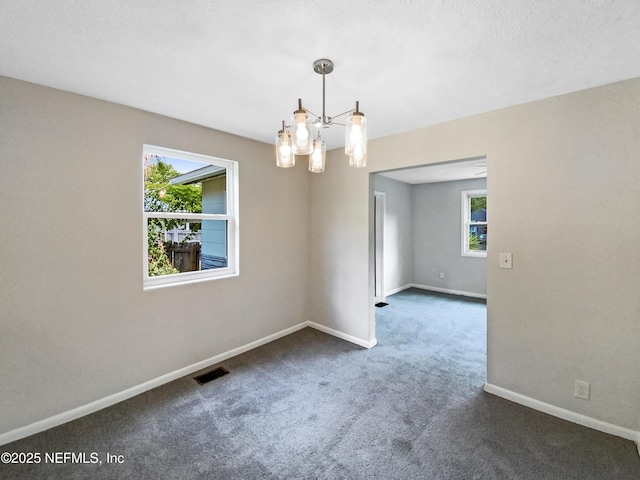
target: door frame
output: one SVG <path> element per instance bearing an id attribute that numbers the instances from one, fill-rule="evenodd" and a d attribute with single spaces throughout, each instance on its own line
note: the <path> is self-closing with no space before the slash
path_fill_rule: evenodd
<path id="1" fill-rule="evenodd" d="M 386 298 L 384 284 L 384 230 L 386 218 L 386 192 L 374 191 L 374 299 L 375 303 L 381 302 L 385 302 Z"/>

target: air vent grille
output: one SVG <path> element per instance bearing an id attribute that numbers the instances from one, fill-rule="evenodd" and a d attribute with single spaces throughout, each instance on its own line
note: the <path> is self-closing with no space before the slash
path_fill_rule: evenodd
<path id="1" fill-rule="evenodd" d="M 208 383 L 229 373 L 224 367 L 219 367 L 204 373 L 193 378 L 198 384 L 203 385 Z"/>

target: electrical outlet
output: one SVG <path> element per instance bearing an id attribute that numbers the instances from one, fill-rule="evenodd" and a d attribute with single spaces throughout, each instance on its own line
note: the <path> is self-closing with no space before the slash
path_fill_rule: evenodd
<path id="1" fill-rule="evenodd" d="M 589 400 L 590 392 L 590 386 L 589 382 L 577 380 L 575 380 L 574 389 L 574 396 L 581 399 Z"/>
<path id="2" fill-rule="evenodd" d="M 439 277 L 440 279 L 444 279 L 445 277 L 445 276 L 444 272 L 440 272 Z"/>

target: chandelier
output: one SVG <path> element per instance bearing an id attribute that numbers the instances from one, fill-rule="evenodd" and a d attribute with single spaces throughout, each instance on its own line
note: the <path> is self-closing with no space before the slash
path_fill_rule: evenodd
<path id="1" fill-rule="evenodd" d="M 319 59 L 312 64 L 315 72 L 322 75 L 322 115 L 318 116 L 302 106 L 302 100 L 298 98 L 298 108 L 293 113 L 292 124 L 287 126 L 283 120 L 281 129 L 276 135 L 276 158 L 278 167 L 286 168 L 295 166 L 295 155 L 309 155 L 309 172 L 320 173 L 325 170 L 326 145 L 321 135 L 323 130 L 334 125 L 340 125 L 346 127 L 345 145 L 345 152 L 349 157 L 349 166 L 354 167 L 366 167 L 367 155 L 367 142 L 366 119 L 363 113 L 359 111 L 359 102 L 355 101 L 355 108 L 332 117 L 327 116 L 325 112 L 325 77 L 333 71 L 333 61 L 326 59 Z M 346 124 L 334 120 L 349 114 Z"/>

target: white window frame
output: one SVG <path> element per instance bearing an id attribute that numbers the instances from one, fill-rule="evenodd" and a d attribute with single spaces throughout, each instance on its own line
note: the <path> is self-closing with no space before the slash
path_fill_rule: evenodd
<path id="1" fill-rule="evenodd" d="M 486 258 L 487 254 L 487 250 L 471 250 L 468 248 L 469 244 L 469 228 L 473 225 L 488 225 L 488 211 L 487 214 L 487 221 L 483 222 L 471 222 L 470 218 L 471 208 L 471 199 L 479 197 L 487 197 L 487 189 L 477 189 L 475 190 L 467 190 L 461 192 L 461 200 L 462 208 L 461 212 L 462 218 L 462 246 L 461 255 L 467 257 Z"/>
<path id="2" fill-rule="evenodd" d="M 222 167 L 226 168 L 226 200 L 227 210 L 226 214 L 211 214 L 160 212 L 144 212 L 144 162 L 141 162 L 143 171 L 142 192 L 143 230 L 143 286 L 144 290 L 238 276 L 239 272 L 239 229 L 238 206 L 239 202 L 238 189 L 238 162 L 231 160 L 150 145 L 143 145 L 143 155 L 147 154 L 193 161 Z M 149 218 L 185 219 L 189 221 L 198 222 L 205 220 L 225 220 L 227 224 L 227 267 L 174 274 L 155 276 L 148 276 L 148 238 L 147 234 L 148 222 Z"/>

